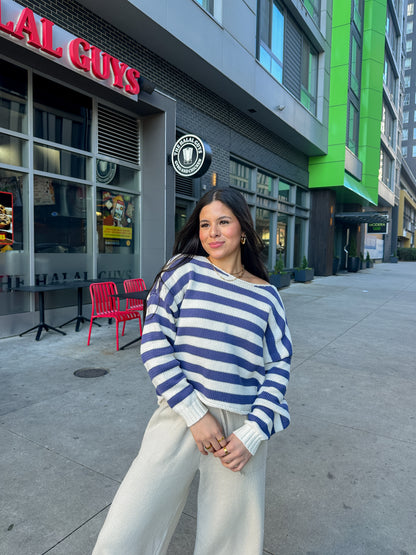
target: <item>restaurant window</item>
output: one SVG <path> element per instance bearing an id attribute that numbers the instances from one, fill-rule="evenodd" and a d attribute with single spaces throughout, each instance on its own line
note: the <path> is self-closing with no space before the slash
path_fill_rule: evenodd
<path id="1" fill-rule="evenodd" d="M 38 176 L 34 177 L 34 189 L 35 253 L 87 253 L 87 205 L 88 189 L 86 185 L 72 183 L 67 181 Z"/>
<path id="2" fill-rule="evenodd" d="M 290 262 L 288 258 L 289 230 L 289 225 L 288 227 L 289 219 L 289 215 L 279 212 L 277 222 L 277 227 L 276 250 L 276 256 L 282 255 L 285 267 L 290 267 Z"/>
<path id="3" fill-rule="evenodd" d="M 282 82 L 283 70 L 284 27 L 284 15 L 276 0 L 260 0 L 258 28 L 259 27 L 258 59 L 265 69 L 270 73 L 280 82 Z"/>
<path id="4" fill-rule="evenodd" d="M 306 253 L 306 247 L 307 249 L 306 240 L 306 232 L 307 220 L 299 217 L 295 217 L 295 226 L 294 249 L 294 256 L 293 263 L 294 267 L 298 267 L 302 264 L 303 257 Z"/>
<path id="5" fill-rule="evenodd" d="M 287 183 L 282 180 L 279 181 L 278 190 L 278 197 L 279 201 L 291 202 L 290 201 L 290 194 L 291 186 Z"/>
<path id="6" fill-rule="evenodd" d="M 272 263 L 272 255 L 271 250 L 274 224 L 273 226 L 273 218 L 274 214 L 272 211 L 260 208 L 256 208 L 255 229 L 258 234 L 263 242 L 263 249 L 261 253 L 261 257 L 266 267 L 271 267 Z"/>
<path id="7" fill-rule="evenodd" d="M 28 272 L 27 255 L 29 232 L 27 227 L 28 209 L 28 198 L 27 175 L 21 172 L 10 171 L 0 168 L 0 214 L 2 214 L 0 232 L 0 293 L 1 297 L 0 308 L 0 316 L 22 312 L 29 310 L 29 295 L 16 295 L 10 292 L 10 287 L 23 282 L 28 283 L 29 276 Z"/>
<path id="8" fill-rule="evenodd" d="M 249 191 L 252 191 L 253 187 L 252 182 L 253 168 L 239 161 L 230 158 L 230 185 L 242 189 Z"/>
<path id="9" fill-rule="evenodd" d="M 276 197 L 275 190 L 275 178 L 259 170 L 257 172 L 257 193 L 264 196 L 271 197 Z"/>
<path id="10" fill-rule="evenodd" d="M 21 133 L 27 133 L 27 97 L 28 93 L 27 84 L 27 71 L 3 60 L 0 60 L 0 127 L 13 131 Z"/>
<path id="11" fill-rule="evenodd" d="M 92 102 L 90 98 L 71 89 L 35 74 L 33 78 L 34 91 L 33 95 L 34 109 L 34 134 L 37 138 L 85 151 L 91 151 L 91 124 Z"/>

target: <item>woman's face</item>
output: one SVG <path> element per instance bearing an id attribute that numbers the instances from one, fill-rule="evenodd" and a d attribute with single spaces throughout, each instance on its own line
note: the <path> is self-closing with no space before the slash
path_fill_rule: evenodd
<path id="1" fill-rule="evenodd" d="M 203 208 L 200 213 L 199 237 L 203 248 L 212 259 L 223 260 L 229 257 L 233 257 L 236 253 L 240 252 L 240 241 L 242 233 L 241 227 L 237 218 L 231 210 L 224 204 L 221 201 L 215 200 Z"/>

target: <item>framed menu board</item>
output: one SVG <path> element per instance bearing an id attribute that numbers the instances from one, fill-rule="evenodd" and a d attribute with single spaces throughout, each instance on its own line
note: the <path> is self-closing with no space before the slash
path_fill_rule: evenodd
<path id="1" fill-rule="evenodd" d="M 13 244 L 13 197 L 12 193 L 8 192 L 0 191 L 0 245 L 9 245 Z"/>

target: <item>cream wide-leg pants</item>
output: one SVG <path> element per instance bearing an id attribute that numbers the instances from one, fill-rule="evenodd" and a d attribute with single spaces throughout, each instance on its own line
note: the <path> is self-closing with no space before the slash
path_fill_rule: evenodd
<path id="1" fill-rule="evenodd" d="M 93 551 L 93 555 L 158 555 L 165 554 L 186 502 L 191 483 L 196 472 L 200 471 L 198 499 L 197 531 L 194 555 L 261 555 L 263 551 L 265 488 L 265 473 L 267 449 L 266 442 L 262 442 L 255 456 L 251 458 L 242 471 L 236 473 L 226 468 L 211 454 L 205 456 L 200 453 L 189 429 L 182 418 L 163 401 L 152 417 L 145 432 L 139 454 L 132 464 L 115 497 Z M 244 423 L 245 416 L 210 407 L 210 412 L 222 425 L 226 437 Z"/>

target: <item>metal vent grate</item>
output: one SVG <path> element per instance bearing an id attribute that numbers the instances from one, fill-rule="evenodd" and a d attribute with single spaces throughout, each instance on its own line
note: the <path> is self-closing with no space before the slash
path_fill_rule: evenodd
<path id="1" fill-rule="evenodd" d="M 102 154 L 137 164 L 139 164 L 139 131 L 138 122 L 135 118 L 108 108 L 102 105 L 98 105 L 98 152 Z"/>
<path id="2" fill-rule="evenodd" d="M 175 184 L 176 194 L 185 195 L 183 196 L 193 197 L 193 182 L 192 178 L 180 176 L 176 174 L 175 177 Z"/>

